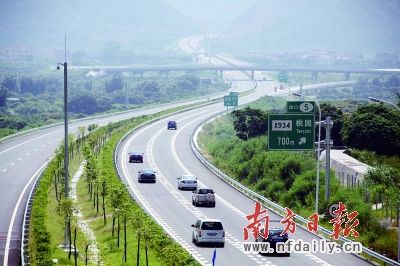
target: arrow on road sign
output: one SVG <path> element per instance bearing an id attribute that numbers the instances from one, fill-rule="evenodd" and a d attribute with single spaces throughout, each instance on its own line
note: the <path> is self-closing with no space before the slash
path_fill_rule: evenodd
<path id="1" fill-rule="evenodd" d="M 301 139 L 300 137 L 299 144 L 300 145 L 301 145 L 306 143 L 306 137 L 302 137 Z"/>

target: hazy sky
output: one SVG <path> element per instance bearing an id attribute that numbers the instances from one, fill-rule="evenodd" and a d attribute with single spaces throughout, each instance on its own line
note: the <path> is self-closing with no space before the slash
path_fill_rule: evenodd
<path id="1" fill-rule="evenodd" d="M 259 0 L 164 0 L 164 2 L 168 3 L 177 10 L 186 15 L 196 20 L 202 26 L 211 31 L 216 30 L 216 31 L 221 30 L 228 28 L 233 20 L 239 16 L 253 5 L 253 4 Z"/>

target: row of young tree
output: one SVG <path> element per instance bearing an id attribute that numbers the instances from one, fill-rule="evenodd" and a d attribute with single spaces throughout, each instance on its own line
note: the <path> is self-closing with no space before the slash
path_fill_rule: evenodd
<path id="1" fill-rule="evenodd" d="M 169 265 L 198 265 L 193 258 L 176 243 L 153 221 L 148 217 L 132 199 L 128 191 L 116 174 L 112 158 L 115 147 L 121 137 L 129 130 L 141 123 L 155 117 L 157 114 L 147 117 L 145 116 L 115 123 L 99 128 L 94 124 L 88 126 L 89 134 L 85 134 L 86 129 L 80 126 L 77 140 L 73 139 L 72 135 L 69 136 L 69 159 L 71 160 L 81 152 L 86 160 L 85 172 L 86 176 L 87 192 L 96 214 L 102 217 L 103 225 L 108 225 L 107 214 L 112 214 L 112 228 L 110 232 L 110 238 L 115 239 L 117 247 L 123 246 L 123 252 L 122 261 L 127 263 L 128 253 L 132 254 L 134 250 L 128 250 L 127 233 L 133 231 L 137 233 L 138 246 L 144 246 L 146 261 L 148 263 L 147 253 L 148 249 L 152 249 L 162 261 Z M 51 238 L 46 223 L 47 218 L 46 212 L 50 190 L 54 192 L 57 203 L 56 213 L 67 220 L 66 230 L 68 234 L 69 252 L 68 259 L 73 255 L 75 266 L 80 256 L 76 253 L 78 222 L 74 215 L 76 206 L 69 197 L 65 197 L 65 185 L 63 176 L 64 158 L 63 146 L 57 150 L 54 158 L 45 172 L 41 180 L 35 195 L 32 212 L 31 239 L 30 260 L 38 265 L 50 265 L 54 248 L 52 247 Z M 86 246 L 84 259 L 88 264 L 88 249 L 89 243 L 79 243 Z M 137 264 L 140 256 L 138 247 L 137 253 Z"/>
<path id="2" fill-rule="evenodd" d="M 320 105 L 322 118 L 323 120 L 328 116 L 332 118 L 334 124 L 331 133 L 334 146 L 341 146 L 345 145 L 350 148 L 372 151 L 382 155 L 400 155 L 400 112 L 393 108 L 380 104 L 373 104 L 361 105 L 351 114 L 345 114 L 338 108 L 331 104 L 324 103 Z M 266 134 L 268 130 L 268 113 L 258 109 L 246 108 L 232 111 L 234 129 L 238 138 L 245 140 Z M 321 131 L 321 139 L 325 139 L 325 130 Z M 317 142 L 318 136 L 315 137 Z"/>

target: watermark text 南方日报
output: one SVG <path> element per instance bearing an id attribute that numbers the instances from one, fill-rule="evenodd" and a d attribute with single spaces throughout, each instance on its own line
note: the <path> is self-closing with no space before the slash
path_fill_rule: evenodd
<path id="1" fill-rule="evenodd" d="M 274 222 L 270 218 L 267 212 L 258 201 L 256 202 L 254 212 L 246 217 L 250 224 L 243 228 L 243 240 L 249 240 L 249 230 L 257 242 L 243 242 L 242 247 L 243 252 L 248 253 L 274 253 L 288 253 L 292 252 L 301 253 L 316 253 L 316 252 L 329 254 L 342 253 L 362 253 L 362 244 L 358 242 L 343 243 L 341 247 L 335 242 L 324 239 L 313 239 L 310 243 L 301 239 L 288 239 L 288 233 L 293 235 L 296 230 L 296 224 L 293 220 L 296 215 L 292 210 L 286 207 L 286 216 L 279 221 L 284 226 L 277 239 L 276 232 L 273 237 L 269 237 L 270 222 Z M 356 228 L 359 224 L 357 217 L 359 213 L 356 211 L 348 212 L 346 207 L 341 201 L 333 211 L 333 218 L 328 222 L 332 224 L 332 231 L 331 238 L 336 241 L 340 235 L 346 236 L 352 236 L 358 238 L 359 234 Z M 314 233 L 318 232 L 319 215 L 315 213 L 308 217 L 307 230 Z"/>

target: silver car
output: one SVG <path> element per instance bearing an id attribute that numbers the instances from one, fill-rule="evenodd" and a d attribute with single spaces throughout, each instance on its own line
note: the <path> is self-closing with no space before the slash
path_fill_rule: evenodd
<path id="1" fill-rule="evenodd" d="M 180 190 L 187 189 L 192 190 L 196 190 L 197 186 L 197 178 L 191 175 L 183 175 L 179 177 L 178 178 L 178 189 Z"/>
<path id="2" fill-rule="evenodd" d="M 225 239 L 225 232 L 222 224 L 220 220 L 214 219 L 210 219 L 197 219 L 196 223 L 191 225 L 193 227 L 192 236 L 192 240 L 197 246 L 201 243 L 214 243 L 218 244 L 222 247 L 224 247 Z"/>
<path id="3" fill-rule="evenodd" d="M 192 200 L 192 205 L 196 206 L 196 207 L 200 205 L 207 205 L 211 207 L 215 207 L 215 199 L 214 192 L 211 188 L 205 187 L 198 187 L 193 191 Z"/>

